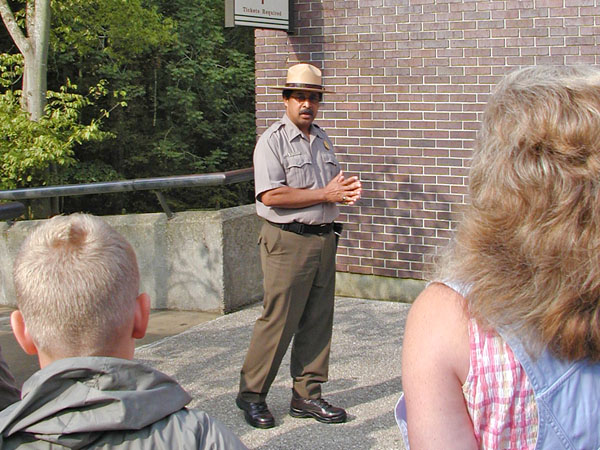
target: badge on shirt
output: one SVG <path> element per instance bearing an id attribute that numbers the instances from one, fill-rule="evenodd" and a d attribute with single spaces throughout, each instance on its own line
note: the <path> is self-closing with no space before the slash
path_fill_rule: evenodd
<path id="1" fill-rule="evenodd" d="M 324 141 L 324 145 L 326 149 L 326 150 L 330 150 L 330 147 L 327 141 Z"/>

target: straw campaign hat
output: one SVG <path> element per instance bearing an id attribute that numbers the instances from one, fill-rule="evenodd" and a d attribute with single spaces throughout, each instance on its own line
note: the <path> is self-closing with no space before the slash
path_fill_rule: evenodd
<path id="1" fill-rule="evenodd" d="M 326 93 L 334 93 L 323 88 L 321 80 L 321 70 L 310 64 L 304 63 L 300 63 L 290 67 L 288 70 L 285 86 L 272 86 L 273 89 L 284 90 L 299 90 Z"/>

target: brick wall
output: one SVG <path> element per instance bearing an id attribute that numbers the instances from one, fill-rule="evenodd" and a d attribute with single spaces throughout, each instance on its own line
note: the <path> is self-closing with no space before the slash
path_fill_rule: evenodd
<path id="1" fill-rule="evenodd" d="M 335 89 L 336 94 L 326 94 L 317 121 L 333 139 L 344 172 L 359 175 L 364 187 L 363 198 L 356 206 L 342 208 L 341 220 L 346 223 L 337 258 L 338 271 L 406 278 L 421 278 L 435 251 L 447 243 L 460 217 L 460 209 L 467 200 L 467 180 L 469 163 L 476 133 L 489 93 L 504 74 L 520 66 L 552 64 L 560 65 L 597 64 L 600 52 L 600 0 L 493 1 L 411 0 L 295 0 L 296 34 L 270 30 L 255 30 L 257 134 L 261 134 L 284 111 L 279 92 L 266 87 L 284 83 L 287 66 L 297 62 L 311 62 L 323 70 L 325 86 Z"/>

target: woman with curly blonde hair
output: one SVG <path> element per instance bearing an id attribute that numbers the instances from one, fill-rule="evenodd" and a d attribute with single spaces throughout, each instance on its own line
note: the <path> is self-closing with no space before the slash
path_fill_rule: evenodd
<path id="1" fill-rule="evenodd" d="M 600 400 L 600 70 L 590 67 L 536 67 L 520 69 L 506 76 L 490 97 L 470 169 L 470 202 L 451 246 L 442 259 L 439 274 L 415 301 L 407 319 L 402 362 L 404 396 L 396 410 L 400 427 L 406 431 L 412 448 L 550 448 L 600 448 L 600 422 L 596 410 Z"/>

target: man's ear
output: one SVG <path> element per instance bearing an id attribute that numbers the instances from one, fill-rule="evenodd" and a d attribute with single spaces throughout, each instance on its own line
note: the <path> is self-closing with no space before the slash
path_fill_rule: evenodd
<path id="1" fill-rule="evenodd" d="M 13 331 L 14 336 L 21 347 L 26 353 L 30 355 L 34 355 L 38 353 L 38 350 L 34 342 L 27 329 L 22 315 L 19 310 L 16 310 L 11 313 L 11 324 Z"/>
<path id="2" fill-rule="evenodd" d="M 140 339 L 145 336 L 148 324 L 150 311 L 150 299 L 147 293 L 141 293 L 136 299 L 136 306 L 134 320 L 134 325 L 132 335 L 132 337 L 136 339 Z"/>

